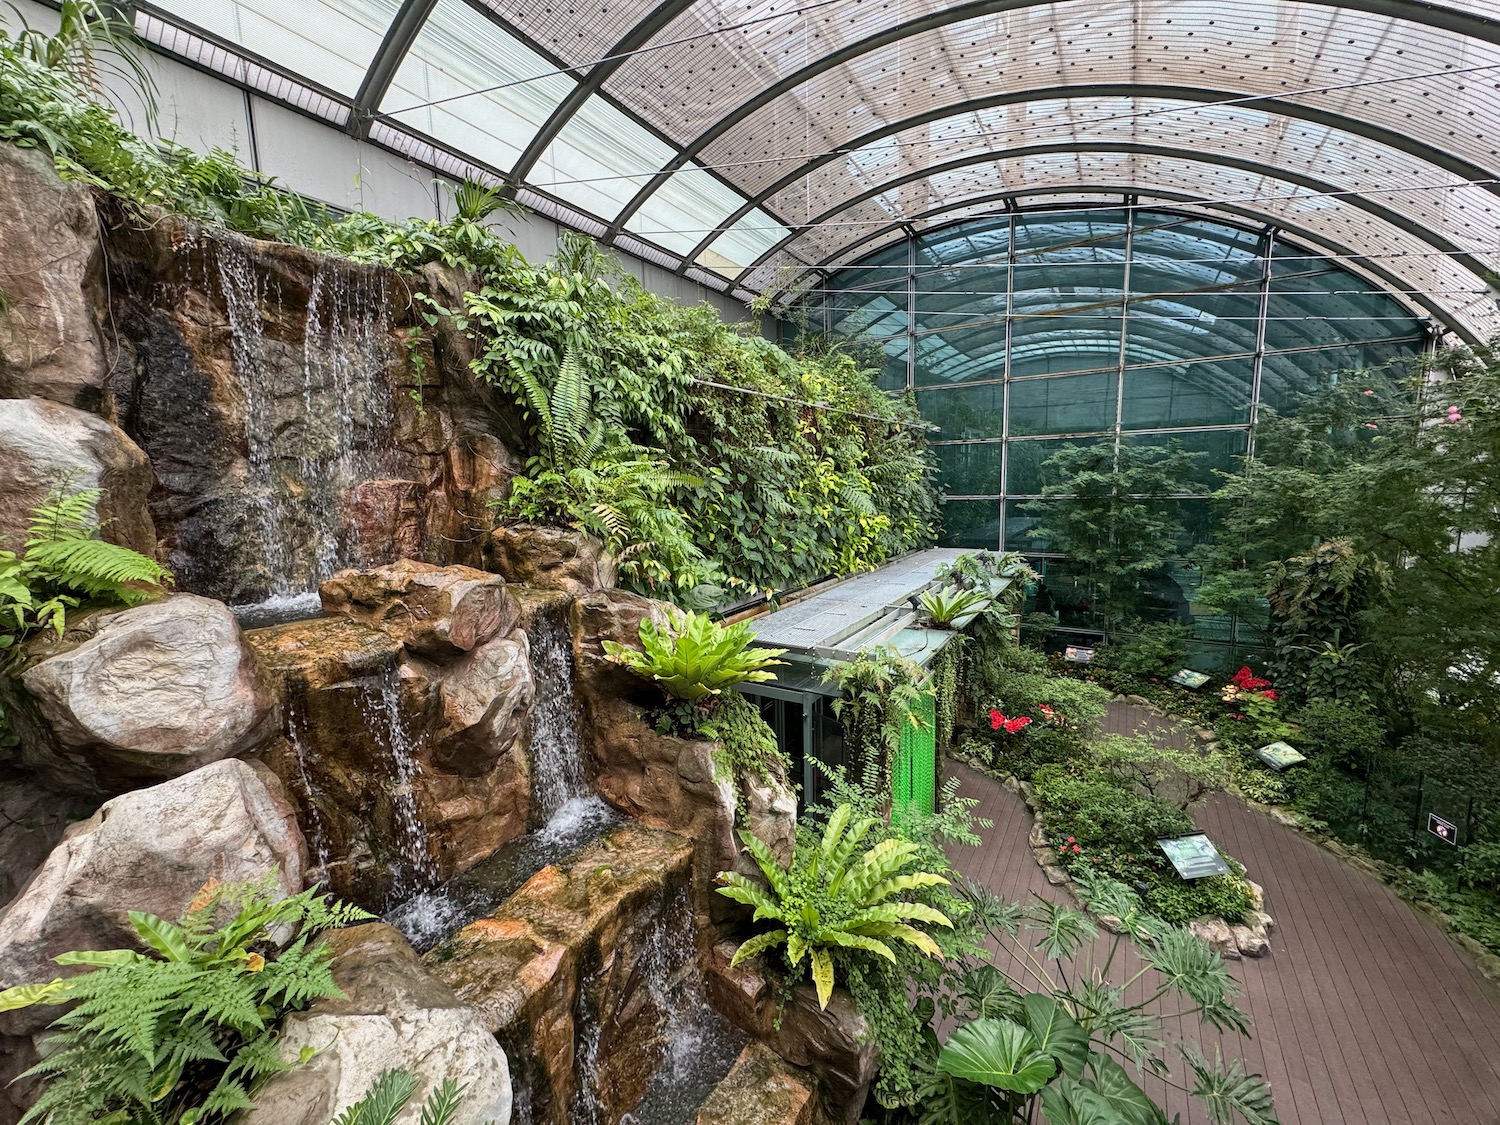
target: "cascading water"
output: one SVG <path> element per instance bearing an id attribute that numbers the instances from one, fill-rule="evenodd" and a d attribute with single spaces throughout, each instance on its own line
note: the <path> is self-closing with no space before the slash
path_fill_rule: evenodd
<path id="1" fill-rule="evenodd" d="M 369 716 L 378 745 L 387 754 L 393 826 L 397 851 L 388 901 L 399 903 L 433 887 L 438 882 L 438 869 L 432 854 L 431 842 L 415 799 L 413 784 L 418 774 L 417 751 L 401 710 L 398 679 L 394 670 L 361 685 L 364 713 Z"/>
<path id="2" fill-rule="evenodd" d="M 231 561 L 237 572 L 257 575 L 265 601 L 239 608 L 258 625 L 317 613 L 317 584 L 358 555 L 358 530 L 344 518 L 344 493 L 360 481 L 392 476 L 394 405 L 384 372 L 389 365 L 389 295 L 379 273 L 335 264 L 326 265 L 311 281 L 299 357 L 266 334 L 266 310 L 280 314 L 280 296 L 243 250 L 229 241 L 217 241 L 217 268 L 231 336 L 231 360 L 246 399 L 247 472 L 242 495 L 228 498 L 240 507 L 239 557 Z"/>
<path id="3" fill-rule="evenodd" d="M 570 637 L 559 614 L 542 614 L 529 634 L 531 667 L 536 695 L 530 715 L 530 731 L 534 802 L 540 816 L 549 824 L 571 803 L 590 799 L 580 735 L 581 717 L 574 690 Z M 568 816 L 576 816 L 579 811 L 575 806 Z"/>
<path id="4" fill-rule="evenodd" d="M 287 730 L 297 770 L 300 794 L 305 802 L 308 840 L 316 866 L 308 875 L 310 880 L 325 884 L 331 855 L 327 832 L 320 806 L 320 794 L 314 786 L 307 768 L 307 721 L 293 698 L 287 700 Z"/>
<path id="5" fill-rule="evenodd" d="M 543 614 L 528 633 L 535 698 L 530 715 L 530 740 L 533 775 L 533 799 L 543 827 L 507 844 L 467 872 L 438 887 L 416 893 L 386 914 L 386 921 L 399 928 L 418 951 L 426 951 L 465 924 L 487 914 L 543 867 L 561 860 L 621 821 L 621 817 L 589 788 L 580 733 L 582 716 L 575 697 L 569 634 L 561 617 Z"/>

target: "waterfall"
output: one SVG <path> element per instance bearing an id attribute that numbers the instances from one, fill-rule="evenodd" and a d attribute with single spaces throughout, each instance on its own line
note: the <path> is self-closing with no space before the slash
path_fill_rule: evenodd
<path id="1" fill-rule="evenodd" d="M 398 675 L 393 670 L 361 687 L 366 693 L 363 710 L 370 718 L 372 731 L 381 750 L 387 755 L 393 827 L 397 852 L 392 867 L 393 880 L 387 899 L 391 902 L 400 902 L 435 885 L 438 880 L 438 869 L 432 854 L 431 842 L 416 802 L 413 785 L 419 771 L 416 748 L 401 710 Z"/>
<path id="2" fill-rule="evenodd" d="M 580 735 L 582 721 L 574 690 L 571 639 L 559 613 L 540 614 L 530 632 L 530 657 L 536 697 L 529 717 L 534 801 L 540 816 L 550 825 L 566 830 L 574 820 L 591 818 L 593 806 L 603 803 L 590 792 Z"/>
<path id="3" fill-rule="evenodd" d="M 280 297 L 246 252 L 234 243 L 218 240 L 216 260 L 231 338 L 231 360 L 246 403 L 247 478 L 228 499 L 243 530 L 236 545 L 240 556 L 229 563 L 239 572 L 257 575 L 267 611 L 293 617 L 299 608 L 316 614 L 318 582 L 359 558 L 359 529 L 345 518 L 345 493 L 360 482 L 394 476 L 392 432 L 395 406 L 384 374 L 391 361 L 389 296 L 384 278 L 376 272 L 330 262 L 311 278 L 300 346 L 267 336 L 267 315 L 281 316 Z"/>
<path id="4" fill-rule="evenodd" d="M 331 858 L 328 836 L 319 804 L 319 797 L 307 770 L 307 724 L 295 701 L 289 697 L 287 701 L 287 731 L 297 770 L 299 791 L 305 802 L 307 817 L 308 840 L 315 863 L 314 871 L 309 872 L 310 882 L 314 876 L 316 881 L 326 883 L 328 866 Z"/>

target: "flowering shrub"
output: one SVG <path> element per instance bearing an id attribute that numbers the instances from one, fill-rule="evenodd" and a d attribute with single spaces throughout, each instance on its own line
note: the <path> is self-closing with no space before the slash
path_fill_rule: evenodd
<path id="1" fill-rule="evenodd" d="M 1028 716 L 1022 716 L 1007 718 L 1000 710 L 990 709 L 991 730 L 1003 730 L 1007 734 L 1013 735 L 1018 733 L 1034 721 Z"/>

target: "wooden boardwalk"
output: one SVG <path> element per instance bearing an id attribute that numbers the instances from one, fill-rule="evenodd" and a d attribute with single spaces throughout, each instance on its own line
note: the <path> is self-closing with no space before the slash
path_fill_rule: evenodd
<path id="1" fill-rule="evenodd" d="M 1194 810 L 1196 821 L 1222 849 L 1241 860 L 1266 890 L 1267 910 L 1277 919 L 1270 956 L 1229 966 L 1243 991 L 1239 1006 L 1252 1019 L 1252 1040 L 1210 1033 L 1200 1041 L 1211 1056 L 1215 1045 L 1268 1078 L 1282 1125 L 1500 1125 L 1500 995 L 1434 925 L 1402 902 L 1382 883 L 1231 797 L 1219 797 Z M 1023 802 L 1000 785 L 960 764 L 950 763 L 948 772 L 961 778 L 961 794 L 980 800 L 977 813 L 994 821 L 981 848 L 955 848 L 952 859 L 963 873 L 1009 899 L 1024 899 L 1034 892 L 1055 899 L 1063 896 L 1043 879 L 1026 843 L 1032 820 Z M 1208 1125 L 1204 1110 L 1161 1082 L 1147 1080 L 1142 1086 L 1187 1125 Z M 1122 980 L 1139 964 L 1132 956 L 1110 976 Z M 1194 1028 L 1174 1024 L 1168 1032 L 1199 1038 Z"/>

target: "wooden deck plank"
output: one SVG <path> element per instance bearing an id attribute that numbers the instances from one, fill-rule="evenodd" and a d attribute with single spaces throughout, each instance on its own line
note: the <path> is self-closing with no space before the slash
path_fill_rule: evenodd
<path id="1" fill-rule="evenodd" d="M 1241 1006 L 1252 1021 L 1252 1040 L 1206 1032 L 1199 1041 L 1211 1053 L 1216 1044 L 1268 1078 L 1283 1125 L 1500 1125 L 1500 994 L 1427 919 L 1417 914 L 1375 878 L 1346 864 L 1295 832 L 1225 796 L 1194 810 L 1198 823 L 1266 887 L 1268 909 L 1278 920 L 1268 957 L 1232 964 L 1231 972 L 1243 987 Z M 958 869 L 1006 898 L 1022 899 L 1035 892 L 1057 900 L 1032 859 L 1027 841 L 1031 820 L 1018 796 L 962 765 L 950 764 L 949 772 L 962 778 L 961 794 L 980 799 L 978 814 L 995 820 L 981 847 L 953 850 Z M 1204 1112 L 1156 1079 L 1142 1084 L 1188 1125 L 1207 1125 Z M 1115 730 L 1134 732 L 1133 716 L 1114 716 Z M 1168 1029 L 1174 1035 L 1198 1037 L 1196 1028 Z M 1140 962 L 1132 954 L 1119 972 L 1132 971 Z"/>

